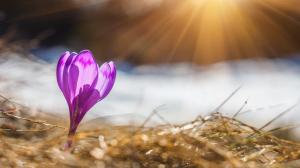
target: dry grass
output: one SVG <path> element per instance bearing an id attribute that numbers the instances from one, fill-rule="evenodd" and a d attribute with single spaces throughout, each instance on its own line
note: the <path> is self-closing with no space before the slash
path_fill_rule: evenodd
<path id="1" fill-rule="evenodd" d="M 297 161 L 300 157 L 300 144 L 280 139 L 270 134 L 270 132 L 264 132 L 243 123 L 237 120 L 223 116 L 218 112 L 204 118 L 200 117 L 194 121 L 181 125 L 172 125 L 168 124 L 151 128 L 143 127 L 128 126 L 98 125 L 87 131 L 80 131 L 76 136 L 76 141 L 72 149 L 63 152 L 62 148 L 66 138 L 66 130 L 59 126 L 48 123 L 63 123 L 52 116 L 41 113 L 32 114 L 32 110 L 2 97 L 0 104 L 1 119 L 0 120 L 1 131 L 0 138 L 0 167 L 88 167 L 111 168 L 127 167 L 138 168 L 142 167 L 151 168 L 210 168 L 239 167 L 243 168 L 272 167 L 293 167 L 290 161 Z"/>

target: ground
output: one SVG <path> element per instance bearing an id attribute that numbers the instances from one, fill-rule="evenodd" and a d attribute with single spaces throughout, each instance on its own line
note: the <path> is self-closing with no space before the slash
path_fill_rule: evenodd
<path id="1" fill-rule="evenodd" d="M 214 113 L 204 118 L 199 117 L 193 121 L 180 125 L 167 124 L 153 127 L 135 126 L 131 125 L 125 126 L 116 126 L 109 124 L 91 123 L 88 129 L 82 129 L 76 134 L 73 146 L 69 149 L 63 149 L 67 136 L 66 122 L 56 116 L 52 116 L 42 112 L 33 113 L 31 108 L 20 105 L 2 97 L 0 110 L 1 114 L 0 155 L 0 161 L 1 167 L 85 167 L 112 168 L 126 167 L 139 168 L 200 168 L 247 167 L 251 168 L 262 167 L 299 167 L 296 160 L 300 159 L 300 144 L 298 143 L 280 139 L 272 135 L 272 132 L 264 132 L 243 123 L 231 117 L 226 117 L 219 113 Z"/>

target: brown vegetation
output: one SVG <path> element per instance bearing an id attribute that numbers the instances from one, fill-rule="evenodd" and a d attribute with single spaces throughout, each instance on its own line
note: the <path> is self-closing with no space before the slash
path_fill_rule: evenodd
<path id="1" fill-rule="evenodd" d="M 161 126 L 152 127 L 118 126 L 99 124 L 92 129 L 80 131 L 76 136 L 76 140 L 73 148 L 67 151 L 62 150 L 66 139 L 66 130 L 62 127 L 47 123 L 62 123 L 55 117 L 41 113 L 32 114 L 32 110 L 2 97 L 1 104 L 1 108 L 0 161 L 1 167 L 98 167 L 102 168 L 127 167 L 140 168 L 138 167 L 157 168 L 189 168 L 198 167 L 202 168 L 245 167 L 293 167 L 290 161 L 297 161 L 300 157 L 300 144 L 280 139 L 267 132 L 260 131 L 233 118 L 223 116 L 219 113 L 215 113 L 205 118 L 200 117 L 194 121 L 181 125 L 174 125 L 168 124 Z"/>

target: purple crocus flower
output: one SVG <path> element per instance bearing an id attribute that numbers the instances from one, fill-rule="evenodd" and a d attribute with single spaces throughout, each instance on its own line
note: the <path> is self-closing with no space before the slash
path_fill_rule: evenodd
<path id="1" fill-rule="evenodd" d="M 69 108 L 70 118 L 70 124 L 68 137 L 68 141 L 66 145 L 67 148 L 71 147 L 74 135 L 80 122 L 84 116 L 95 104 L 103 99 L 108 95 L 112 88 L 114 84 L 116 76 L 116 70 L 115 66 L 113 62 L 106 62 L 99 67 L 94 58 L 92 54 L 89 50 L 83 50 L 78 54 L 74 52 L 71 53 L 67 50 L 60 58 L 57 65 L 57 80 L 59 87 L 63 93 L 66 100 Z"/>

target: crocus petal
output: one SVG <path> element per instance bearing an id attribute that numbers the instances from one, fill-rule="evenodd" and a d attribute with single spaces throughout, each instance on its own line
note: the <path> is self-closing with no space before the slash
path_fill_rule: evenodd
<path id="1" fill-rule="evenodd" d="M 82 108 L 83 113 L 85 113 L 89 110 L 98 102 L 105 98 L 111 90 L 114 84 L 116 75 L 116 71 L 115 66 L 113 62 L 108 62 L 110 63 L 105 63 L 99 68 L 98 79 L 97 83 L 95 87 L 90 89 L 87 93 L 89 95 L 87 99 L 85 99 L 85 102 L 83 106 L 81 106 Z"/>
<path id="2" fill-rule="evenodd" d="M 102 97 L 102 99 L 106 97 L 108 95 L 112 88 L 115 82 L 116 74 L 116 68 L 113 62 L 111 60 L 109 63 L 110 69 L 110 73 L 108 77 L 108 81 L 107 81 L 106 85 L 103 86 L 100 92 L 100 93 Z"/>
<path id="3" fill-rule="evenodd" d="M 69 107 L 71 103 L 71 96 L 69 90 L 68 83 L 68 75 L 70 67 L 70 66 L 74 60 L 74 59 L 77 54 L 78 53 L 72 52 L 70 55 L 70 52 L 66 51 L 61 57 L 58 62 L 57 69 L 57 80 L 59 87 L 63 93 L 65 98 L 68 103 Z"/>
<path id="4" fill-rule="evenodd" d="M 87 50 L 82 50 L 76 57 L 72 64 L 70 68 L 69 77 L 70 77 L 69 81 L 70 89 L 75 98 L 79 93 L 80 89 L 82 89 L 85 85 L 89 85 L 90 86 L 98 75 L 97 67 L 97 63 L 95 61 L 91 52 Z"/>
<path id="5" fill-rule="evenodd" d="M 101 100 L 101 98 L 99 92 L 100 91 L 98 91 L 94 89 L 95 90 L 91 90 L 91 92 L 89 94 L 88 100 L 87 98 L 84 103 L 81 107 L 80 116 L 82 116 L 83 117 L 87 111 L 89 111 L 95 104 Z"/>
<path id="6" fill-rule="evenodd" d="M 99 92 L 96 90 L 91 90 L 87 93 L 89 96 L 88 98 L 84 100 L 84 102 L 80 107 L 78 117 L 76 120 L 77 123 L 79 123 L 87 112 L 98 102 L 99 98 Z M 80 100 L 82 100 L 81 97 Z"/>
<path id="7" fill-rule="evenodd" d="M 116 70 L 115 66 L 113 62 L 108 62 L 110 63 L 105 63 L 100 67 L 99 72 L 98 82 L 96 88 L 100 93 L 100 95 L 101 99 L 105 98 L 111 90 L 114 84 L 116 76 Z"/>
<path id="8" fill-rule="evenodd" d="M 62 54 L 62 55 L 58 61 L 56 72 L 57 81 L 60 89 L 63 91 L 63 70 L 65 66 L 65 64 L 67 60 L 70 55 L 70 53 L 71 52 L 67 51 L 66 52 Z"/>

